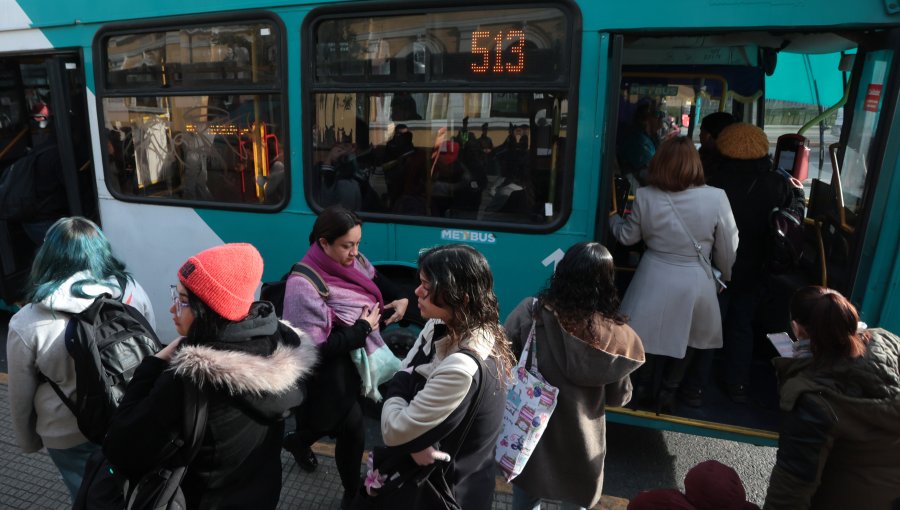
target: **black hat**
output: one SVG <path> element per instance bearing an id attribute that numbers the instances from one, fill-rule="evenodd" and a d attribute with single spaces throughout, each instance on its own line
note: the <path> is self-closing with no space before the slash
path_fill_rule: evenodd
<path id="1" fill-rule="evenodd" d="M 717 138 L 724 128 L 736 122 L 736 120 L 733 115 L 727 112 L 715 112 L 708 115 L 702 119 L 700 129 L 709 133 L 713 138 Z"/>

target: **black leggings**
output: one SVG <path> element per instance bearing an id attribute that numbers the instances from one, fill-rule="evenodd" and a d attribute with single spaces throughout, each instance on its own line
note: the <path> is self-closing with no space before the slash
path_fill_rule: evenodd
<path id="1" fill-rule="evenodd" d="M 335 460 L 346 498 L 353 498 L 358 491 L 361 479 L 360 467 L 364 446 L 364 430 L 363 415 L 359 402 L 355 402 L 344 418 L 333 430 L 323 432 L 298 429 L 296 433 L 299 445 L 309 447 L 325 435 L 335 437 Z"/>

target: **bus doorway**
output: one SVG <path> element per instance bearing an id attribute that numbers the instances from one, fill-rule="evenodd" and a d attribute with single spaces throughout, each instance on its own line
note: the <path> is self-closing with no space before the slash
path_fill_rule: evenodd
<path id="1" fill-rule="evenodd" d="M 746 190 L 736 188 L 737 177 L 724 179 L 723 172 L 748 172 L 738 159 L 754 160 L 763 168 L 759 174 L 781 168 L 803 184 L 806 202 L 801 232 L 804 243 L 801 255 L 789 268 L 769 269 L 764 258 L 753 264 L 755 279 L 729 282 L 729 288 L 719 295 L 722 313 L 723 349 L 706 349 L 703 361 L 692 360 L 678 385 L 678 397 L 667 411 L 652 399 L 610 413 L 611 420 L 769 444 L 776 438 L 780 416 L 777 382 L 771 360 L 780 354 L 767 335 L 791 332 L 787 304 L 794 291 L 806 285 L 825 285 L 853 298 L 857 304 L 894 260 L 872 256 L 890 251 L 879 235 L 887 213 L 892 167 L 883 168 L 893 129 L 891 122 L 896 102 L 896 30 L 806 34 L 750 32 L 701 39 L 642 34 L 614 38 L 612 58 L 621 62 L 616 76 L 609 77 L 607 132 L 617 134 L 607 141 L 603 182 L 613 207 L 603 204 L 601 219 L 613 208 L 623 217 L 629 214 L 636 189 L 646 184 L 646 172 L 658 146 L 669 138 L 687 137 L 699 150 L 707 184 L 732 189 L 731 205 L 737 204 L 746 228 L 741 234 L 740 244 L 765 248 L 769 237 L 752 235 L 754 225 L 768 226 L 770 207 L 748 219 L 746 199 L 754 190 L 754 180 L 748 179 Z M 704 119 L 715 113 L 728 114 L 730 122 L 741 122 L 763 128 L 763 156 L 720 158 L 704 162 L 704 147 L 699 132 Z M 625 295 L 646 251 L 646 239 L 627 245 L 616 240 L 603 221 L 598 223 L 598 237 L 608 244 L 616 260 L 618 284 Z M 834 63 L 818 81 L 834 76 L 839 89 L 803 102 L 796 94 L 797 85 L 804 77 L 791 62 L 811 58 Z M 800 171 L 777 141 L 787 136 L 809 141 L 808 172 Z M 812 137 L 811 128 L 833 122 L 840 107 L 844 112 L 839 135 Z M 873 306 L 875 312 L 863 308 L 863 319 L 872 326 L 883 325 L 887 315 Z M 789 97 L 767 78 L 776 71 L 787 72 Z M 770 39 L 785 42 L 776 69 Z M 684 235 L 677 222 L 672 237 L 680 242 Z M 753 300 L 736 300 L 750 288 Z M 753 45 L 736 50 L 736 43 L 754 41 Z M 733 352 L 742 351 L 744 356 L 728 354 L 729 343 Z"/>
<path id="2" fill-rule="evenodd" d="M 12 55 L 0 56 L 0 186 L 8 187 L 0 206 L 0 296 L 7 305 L 19 302 L 23 296 L 25 282 L 35 253 L 47 229 L 59 217 L 80 215 L 98 220 L 96 192 L 92 164 L 83 67 L 80 52 L 61 53 Z M 35 196 L 30 206 L 14 206 L 14 197 Z M 13 179 L 30 172 L 33 179 Z M 13 180 L 27 185 L 13 186 Z M 9 173 L 15 163 L 17 173 Z"/>

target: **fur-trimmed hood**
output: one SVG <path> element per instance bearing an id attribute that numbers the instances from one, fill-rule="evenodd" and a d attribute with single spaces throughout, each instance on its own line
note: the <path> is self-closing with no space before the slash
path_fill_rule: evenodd
<path id="1" fill-rule="evenodd" d="M 299 405 L 305 396 L 302 381 L 310 375 L 318 360 L 318 351 L 308 335 L 284 321 L 279 321 L 276 332 L 266 340 L 276 337 L 277 341 L 274 351 L 267 355 L 260 355 L 235 349 L 222 348 L 220 343 L 215 346 L 205 345 L 186 345 L 175 354 L 170 365 L 176 376 L 193 382 L 202 388 L 210 388 L 225 393 L 243 403 L 243 407 L 265 419 L 279 419 L 291 408 Z M 248 337 L 245 342 L 260 341 L 259 337 Z"/>

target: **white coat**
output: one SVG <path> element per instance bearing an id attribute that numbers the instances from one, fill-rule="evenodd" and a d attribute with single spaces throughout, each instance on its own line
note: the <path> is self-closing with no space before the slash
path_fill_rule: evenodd
<path id="1" fill-rule="evenodd" d="M 715 282 L 700 260 L 692 243 L 666 197 L 666 192 L 652 186 L 637 189 L 631 213 L 625 217 L 614 216 L 609 220 L 613 235 L 623 244 L 632 245 L 643 239 L 647 247 L 621 304 L 621 312 L 629 318 L 629 324 L 639 335 L 647 353 L 683 359 L 687 346 L 702 349 L 722 347 L 722 327 Z M 728 281 L 735 260 L 738 241 L 738 232 L 727 196 L 722 190 L 704 185 L 668 194 L 691 233 L 713 265 L 721 271 L 723 280 Z"/>

